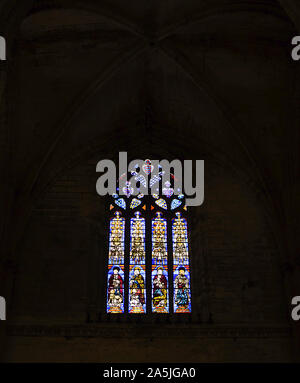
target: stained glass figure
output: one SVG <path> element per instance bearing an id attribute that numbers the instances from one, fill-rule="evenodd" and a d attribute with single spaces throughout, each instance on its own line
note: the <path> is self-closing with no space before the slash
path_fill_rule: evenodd
<path id="1" fill-rule="evenodd" d="M 146 313 L 146 297 L 145 292 L 146 294 L 145 283 L 145 266 L 138 266 L 130 265 L 129 280 L 129 313 Z"/>
<path id="2" fill-rule="evenodd" d="M 152 311 L 158 313 L 166 313 L 169 311 L 168 292 L 168 281 L 167 258 L 167 223 L 165 218 L 162 218 L 162 214 L 159 212 L 156 213 L 156 218 L 152 220 Z"/>
<path id="3" fill-rule="evenodd" d="M 178 212 L 176 214 L 177 218 L 173 220 L 172 231 L 174 264 L 179 265 L 189 265 L 188 253 L 188 249 L 187 228 L 187 223 L 185 218 L 181 218 L 181 214 Z"/>
<path id="4" fill-rule="evenodd" d="M 124 313 L 124 266 L 117 266 L 109 267 L 108 274 L 108 280 L 107 313 Z"/>
<path id="5" fill-rule="evenodd" d="M 174 265 L 174 313 L 191 313 L 191 306 L 190 285 L 190 275 L 188 266 L 180 266 L 176 269 Z"/>
<path id="6" fill-rule="evenodd" d="M 168 285 L 168 275 L 167 266 L 158 266 L 152 265 L 152 312 L 157 313 L 168 313 L 169 311 Z"/>
<path id="7" fill-rule="evenodd" d="M 107 313 L 124 313 L 124 247 L 125 225 L 125 219 L 121 215 L 118 210 L 115 214 L 115 218 L 112 218 L 110 222 L 109 248 L 108 271 L 107 303 Z"/>
<path id="8" fill-rule="evenodd" d="M 176 216 L 178 218 L 174 218 L 172 222 L 173 257 L 173 271 L 174 299 L 174 313 L 187 313 L 191 312 L 190 278 L 189 261 L 188 245 L 187 228 L 187 223 L 186 219 L 181 217 L 181 213 L 177 211 Z"/>
<path id="9" fill-rule="evenodd" d="M 131 239 L 130 246 L 130 264 L 137 265 L 145 264 L 145 219 L 140 217 L 140 212 L 136 212 L 135 215 L 136 218 L 131 218 L 131 231 L 130 235 Z"/>
<path id="10" fill-rule="evenodd" d="M 162 218 L 159 211 L 156 218 L 152 222 L 152 264 L 167 265 L 167 226 L 166 219 Z"/>
<path id="11" fill-rule="evenodd" d="M 120 216 L 120 212 L 115 212 L 115 218 L 112 218 L 110 222 L 110 228 L 109 251 L 109 265 L 117 265 L 124 264 L 124 247 L 125 225 L 125 219 Z"/>
<path id="12" fill-rule="evenodd" d="M 141 214 L 138 210 L 135 214 L 135 218 L 131 218 L 130 239 L 130 248 L 129 293 L 129 313 L 146 313 L 146 294 L 145 283 L 146 279 L 145 264 L 145 220 L 142 216 L 141 218 Z"/>

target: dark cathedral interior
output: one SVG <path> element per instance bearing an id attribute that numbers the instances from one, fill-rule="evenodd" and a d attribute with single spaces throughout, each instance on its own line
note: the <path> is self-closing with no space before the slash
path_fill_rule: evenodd
<path id="1" fill-rule="evenodd" d="M 300 324 L 291 317 L 293 297 L 300 295 L 300 234 L 298 221 L 300 206 L 299 158 L 300 92 L 300 63 L 291 58 L 291 39 L 300 33 L 300 5 L 298 0 L 129 0 L 0 0 L 0 35 L 6 38 L 7 59 L 0 61 L 0 161 L 1 171 L 0 204 L 0 295 L 6 299 L 6 320 L 0 322 L 0 361 L 5 362 L 204 362 L 300 362 Z M 150 302 L 146 313 L 133 315 L 129 313 L 108 314 L 106 310 L 108 241 L 110 228 L 110 197 L 96 194 L 97 163 L 104 158 L 118 163 L 119 152 L 127 152 L 129 159 L 205 160 L 205 196 L 202 205 L 188 208 L 188 232 L 191 281 L 191 311 L 183 313 L 152 314 Z M 148 230 L 146 234 L 146 247 L 152 241 Z"/>

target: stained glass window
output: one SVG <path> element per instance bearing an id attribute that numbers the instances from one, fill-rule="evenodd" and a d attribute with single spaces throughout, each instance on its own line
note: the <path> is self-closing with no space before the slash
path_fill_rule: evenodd
<path id="1" fill-rule="evenodd" d="M 134 189 L 129 181 L 124 182 L 122 187 L 118 187 L 111 199 L 108 206 L 110 214 L 106 312 L 124 314 L 147 314 L 192 313 L 191 284 L 188 235 L 187 209 L 184 194 L 178 189 L 179 193 L 175 193 L 173 181 L 162 184 L 162 177 L 163 173 L 161 166 L 156 174 L 152 175 L 154 167 L 150 160 L 146 160 L 139 170 L 131 172 L 127 180 L 132 176 L 145 188 L 149 184 L 148 194 L 138 188 L 138 195 L 133 195 Z M 119 178 L 124 180 L 125 173 Z M 155 187 L 153 195 L 151 187 Z"/>

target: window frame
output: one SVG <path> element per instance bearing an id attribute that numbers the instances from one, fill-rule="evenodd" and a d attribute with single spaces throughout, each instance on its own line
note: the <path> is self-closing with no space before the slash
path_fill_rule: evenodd
<path id="1" fill-rule="evenodd" d="M 174 286 L 173 263 L 173 250 L 172 221 L 176 216 L 177 211 L 181 213 L 181 217 L 186 219 L 187 225 L 187 236 L 189 264 L 190 284 L 191 312 L 187 313 L 181 313 L 175 317 L 180 317 L 183 321 L 191 319 L 191 315 L 193 311 L 193 301 L 192 297 L 193 293 L 192 278 L 191 255 L 190 232 L 189 211 L 186 207 L 185 202 L 185 196 L 182 200 L 182 204 L 173 210 L 171 210 L 171 201 L 179 196 L 166 197 L 159 189 L 158 197 L 164 199 L 167 204 L 167 209 L 164 209 L 155 203 L 156 199 L 150 194 L 145 196 L 141 199 L 142 203 L 138 206 L 132 209 L 130 205 L 133 198 L 137 198 L 137 196 L 131 196 L 128 198 L 125 196 L 118 196 L 126 201 L 126 210 L 114 204 L 114 197 L 109 197 L 105 205 L 106 209 L 105 216 L 105 230 L 107 234 L 105 238 L 106 243 L 104 257 L 105 264 L 104 271 L 105 275 L 104 280 L 104 291 L 105 295 L 103 312 L 108 321 L 131 320 L 146 321 L 150 318 L 154 318 L 158 320 L 166 320 L 177 313 L 174 312 Z M 125 218 L 124 253 L 124 313 L 115 314 L 107 312 L 108 271 L 109 261 L 108 255 L 109 251 L 110 221 L 113 218 L 116 211 L 120 212 L 122 217 Z M 146 305 L 146 313 L 129 313 L 129 275 L 130 253 L 130 220 L 135 217 L 137 211 L 141 212 L 141 217 L 145 218 L 145 271 L 146 281 L 145 285 Z M 169 302 L 169 312 L 164 314 L 152 312 L 152 228 L 152 221 L 156 216 L 156 212 L 161 212 L 167 223 L 168 288 Z M 146 210 L 141 209 L 146 204 Z M 155 209 L 150 209 L 152 205 Z"/>

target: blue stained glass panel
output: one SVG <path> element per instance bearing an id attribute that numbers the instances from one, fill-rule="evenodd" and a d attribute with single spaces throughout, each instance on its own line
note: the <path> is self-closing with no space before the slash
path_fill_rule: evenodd
<path id="1" fill-rule="evenodd" d="M 173 210 L 180 206 L 182 203 L 183 202 L 177 199 L 173 199 L 171 203 L 171 210 Z"/>
<path id="2" fill-rule="evenodd" d="M 124 199 L 122 198 L 118 198 L 120 199 L 115 200 L 116 205 L 117 205 L 123 209 L 126 209 L 126 203 Z"/>

